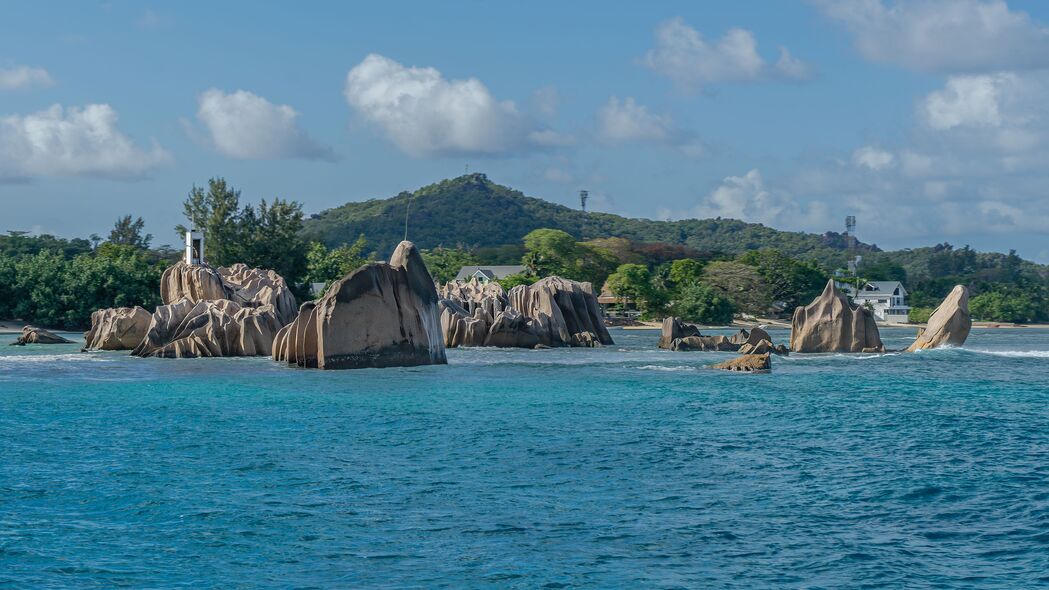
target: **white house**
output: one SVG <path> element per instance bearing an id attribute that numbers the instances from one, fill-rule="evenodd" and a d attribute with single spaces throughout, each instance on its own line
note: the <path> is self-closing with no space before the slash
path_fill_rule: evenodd
<path id="1" fill-rule="evenodd" d="M 845 286 L 845 291 L 852 299 L 855 304 L 872 307 L 876 321 L 890 323 L 908 323 L 908 315 L 910 308 L 906 303 L 907 292 L 899 281 L 872 281 L 864 284 L 858 292 L 850 286 Z"/>
<path id="2" fill-rule="evenodd" d="M 504 265 L 500 266 L 463 266 L 455 278 L 456 281 L 468 281 L 473 278 L 477 278 L 479 282 L 484 283 L 505 278 L 511 275 L 525 273 L 528 269 L 522 265 Z"/>

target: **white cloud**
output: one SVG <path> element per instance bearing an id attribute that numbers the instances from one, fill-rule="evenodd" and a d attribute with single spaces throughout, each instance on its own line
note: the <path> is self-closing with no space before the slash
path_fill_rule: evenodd
<path id="1" fill-rule="evenodd" d="M 538 126 L 519 111 L 514 101 L 498 101 L 483 83 L 475 78 L 463 80 L 448 80 L 435 68 L 407 67 L 382 55 L 372 54 L 348 72 L 345 88 L 345 96 L 349 104 L 359 115 L 382 131 L 385 136 L 404 152 L 417 157 L 436 157 L 467 154 L 500 155 L 522 150 L 565 144 L 567 139 Z"/>
<path id="2" fill-rule="evenodd" d="M 22 180 L 34 177 L 56 175 L 79 175 L 126 179 L 142 178 L 152 169 L 171 160 L 171 155 L 154 142 L 149 149 L 142 149 L 117 128 L 117 112 L 109 104 L 89 104 L 82 108 L 55 105 L 46 110 L 24 116 L 14 115 L 0 117 L 0 179 Z"/>
<path id="3" fill-rule="evenodd" d="M 210 89 L 200 95 L 197 117 L 208 130 L 211 142 L 219 152 L 232 158 L 245 159 L 270 159 L 295 158 L 333 160 L 335 155 L 331 148 L 318 143 L 308 136 L 298 123 L 299 113 L 287 105 L 275 105 L 264 98 L 242 89 L 228 94 L 216 89 Z"/>
<path id="4" fill-rule="evenodd" d="M 802 203 L 786 191 L 768 187 L 759 170 L 753 169 L 741 176 L 729 176 L 723 179 L 722 183 L 684 215 L 701 218 L 721 217 L 763 224 L 780 229 L 809 229 L 827 227 L 828 219 L 826 208 L 820 203 Z M 658 213 L 665 218 L 674 216 L 668 211 L 662 208 Z"/>
<path id="5" fill-rule="evenodd" d="M 976 73 L 1049 67 L 1049 29 L 1034 21 L 1024 12 L 1011 10 L 1004 0 L 917 0 L 909 2 L 896 2 L 887 7 L 882 0 L 813 0 L 829 16 L 844 23 L 854 35 L 857 49 L 867 60 L 925 71 L 959 73 Z"/>
<path id="6" fill-rule="evenodd" d="M 644 142 L 675 147 L 688 157 L 701 157 L 705 151 L 704 146 L 694 134 L 678 129 L 670 116 L 653 113 L 646 107 L 637 103 L 633 97 L 627 97 L 622 100 L 614 96 L 597 111 L 597 139 L 606 145 L 619 145 L 631 142 Z"/>
<path id="7" fill-rule="evenodd" d="M 768 62 L 757 52 L 757 42 L 752 32 L 738 28 L 730 28 L 721 39 L 711 42 L 705 40 L 699 32 L 677 17 L 661 23 L 656 30 L 656 47 L 648 51 L 641 61 L 647 67 L 669 78 L 684 88 L 695 89 L 717 82 L 749 82 L 771 79 L 804 79 L 811 76 L 811 68 L 791 55 L 786 48 L 781 48 L 779 60 L 774 64 Z"/>
<path id="8" fill-rule="evenodd" d="M 53 85 L 54 81 L 48 72 L 42 68 L 35 68 L 22 65 L 15 65 L 8 67 L 0 67 L 0 90 L 16 90 L 28 88 L 34 86 L 44 87 Z"/>
<path id="9" fill-rule="evenodd" d="M 999 87 L 1014 77 L 1010 73 L 993 76 L 957 76 L 948 78 L 944 89 L 929 94 L 924 101 L 923 112 L 925 122 L 934 129 L 948 129 L 962 125 L 975 126 L 982 125 L 997 126 L 1001 124 L 998 101 Z"/>
<path id="10" fill-rule="evenodd" d="M 854 165 L 868 168 L 875 171 L 881 170 L 894 165 L 895 159 L 892 153 L 881 149 L 869 146 L 865 146 L 854 151 L 852 157 L 852 161 Z"/>

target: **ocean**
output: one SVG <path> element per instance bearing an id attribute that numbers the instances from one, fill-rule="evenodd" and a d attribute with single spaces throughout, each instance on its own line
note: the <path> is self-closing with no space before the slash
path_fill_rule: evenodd
<path id="1" fill-rule="evenodd" d="M 328 372 L 287 368 L 264 358 L 171 360 L 132 358 L 123 353 L 79 353 L 79 345 L 8 347 L 15 335 L 0 335 L 0 588 L 874 588 L 1029 588 L 1049 585 L 1049 330 L 974 330 L 965 348 L 912 353 L 775 356 L 771 375 L 740 375 L 706 368 L 732 354 L 657 350 L 658 331 L 612 330 L 616 345 L 598 349 L 512 350 L 450 349 L 448 366 Z M 882 335 L 888 347 L 905 347 L 914 330 L 885 329 Z M 777 343 L 787 341 L 787 331 L 770 330 Z"/>

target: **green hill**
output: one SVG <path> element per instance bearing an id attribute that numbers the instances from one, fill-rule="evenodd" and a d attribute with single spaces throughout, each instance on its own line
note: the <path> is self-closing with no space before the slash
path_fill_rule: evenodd
<path id="1" fill-rule="evenodd" d="M 822 235 L 779 231 L 762 225 L 727 219 L 664 221 L 628 218 L 605 213 L 585 212 L 524 195 L 520 192 L 492 182 L 483 174 L 475 173 L 429 185 L 412 193 L 404 192 L 391 198 L 349 203 L 320 213 L 307 220 L 305 231 L 308 237 L 332 247 L 353 242 L 362 232 L 379 255 L 388 254 L 404 236 L 405 211 L 410 198 L 409 238 L 422 248 L 465 246 L 475 248 L 487 248 L 520 243 L 524 235 L 537 228 L 554 228 L 563 230 L 582 240 L 609 237 L 619 237 L 646 242 L 659 242 L 684 245 L 706 252 L 734 255 L 757 248 L 774 247 L 798 258 L 813 260 L 829 268 L 842 266 L 846 258 L 847 239 L 843 234 L 831 232 Z M 876 246 L 859 244 L 860 252 L 878 251 Z"/>

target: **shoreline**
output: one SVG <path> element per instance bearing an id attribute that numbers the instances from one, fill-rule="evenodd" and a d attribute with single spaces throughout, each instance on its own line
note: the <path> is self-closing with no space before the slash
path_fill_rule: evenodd
<path id="1" fill-rule="evenodd" d="M 697 325 L 701 329 L 708 329 L 713 330 L 717 329 L 750 328 L 761 326 L 773 328 L 791 329 L 791 324 L 782 320 L 766 319 L 757 319 L 755 320 L 737 320 L 728 325 Z M 1017 324 L 997 322 L 973 321 L 972 329 L 992 330 L 997 329 L 1007 330 L 1022 329 L 1044 329 L 1049 328 L 1049 323 L 1039 323 Z M 624 326 L 612 326 L 619 327 L 625 330 L 661 330 L 661 322 L 643 321 L 642 325 Z M 910 323 L 906 324 L 896 323 L 879 323 L 878 328 L 917 328 L 922 329 L 926 328 L 927 324 Z"/>

